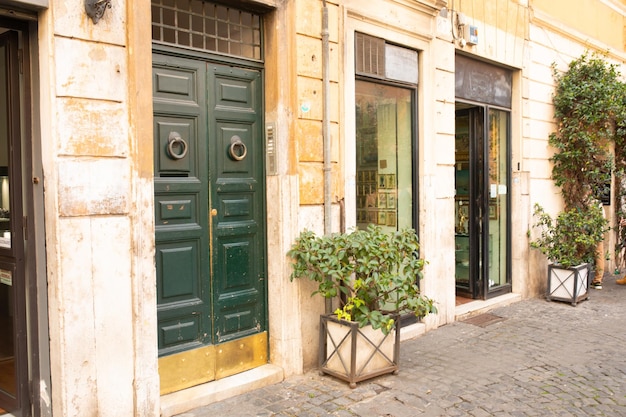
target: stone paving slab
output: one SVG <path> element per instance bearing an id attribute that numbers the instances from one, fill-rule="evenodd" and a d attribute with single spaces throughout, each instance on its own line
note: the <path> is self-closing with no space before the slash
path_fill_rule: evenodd
<path id="1" fill-rule="evenodd" d="M 283 382 L 182 414 L 177 417 L 236 416 L 283 417 L 290 416 L 307 417 L 330 416 L 390 417 L 489 416 L 514 417 L 539 416 L 626 416 L 626 286 L 616 285 L 615 276 L 606 275 L 603 290 L 590 289 L 590 299 L 575 305 L 542 299 L 529 299 L 490 311 L 489 320 L 473 322 L 456 322 L 428 332 L 422 336 L 401 343 L 401 372 L 397 375 L 389 375 L 362 382 L 353 390 L 346 383 L 329 376 L 321 376 L 315 371 L 289 378 Z"/>

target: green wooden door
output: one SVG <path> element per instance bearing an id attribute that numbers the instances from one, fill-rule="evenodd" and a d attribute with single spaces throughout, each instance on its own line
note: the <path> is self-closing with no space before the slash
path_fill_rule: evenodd
<path id="1" fill-rule="evenodd" d="M 212 244 L 214 253 L 213 274 L 214 324 L 214 340 L 222 342 L 258 332 L 265 327 L 265 315 L 264 230 L 263 226 L 264 204 L 263 162 L 264 158 L 261 118 L 261 79 L 260 72 L 210 64 L 208 74 L 209 84 L 213 87 L 209 95 L 209 136 L 214 138 L 214 146 L 209 153 L 210 176 L 212 180 L 210 197 L 213 222 Z"/>
<path id="2" fill-rule="evenodd" d="M 260 70 L 154 53 L 153 58 L 155 210 L 159 362 L 162 394 L 243 371 L 267 362 L 264 202 L 264 160 L 262 114 L 262 82 Z"/>

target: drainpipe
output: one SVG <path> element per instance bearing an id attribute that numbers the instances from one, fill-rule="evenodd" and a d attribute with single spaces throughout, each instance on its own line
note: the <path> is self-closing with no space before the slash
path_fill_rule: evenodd
<path id="1" fill-rule="evenodd" d="M 329 109 L 329 92 L 330 88 L 329 75 L 329 40 L 328 17 L 328 12 L 326 0 L 323 0 L 322 23 L 322 60 L 323 66 L 322 70 L 323 86 L 323 118 L 322 122 L 323 150 L 324 164 L 323 168 L 324 176 L 324 232 L 327 236 L 332 233 L 332 198 L 331 194 L 332 190 L 332 178 L 331 151 Z"/>
<path id="2" fill-rule="evenodd" d="M 323 94 L 322 98 L 323 102 L 322 130 L 323 142 L 323 156 L 324 160 L 323 164 L 324 184 L 324 234 L 329 236 L 332 232 L 332 202 L 331 197 L 332 178 L 331 153 L 329 110 L 329 46 L 328 9 L 326 4 L 326 0 L 322 0 L 323 4 L 322 15 L 322 62 Z M 326 315 L 332 313 L 332 299 L 326 299 L 325 308 Z"/>

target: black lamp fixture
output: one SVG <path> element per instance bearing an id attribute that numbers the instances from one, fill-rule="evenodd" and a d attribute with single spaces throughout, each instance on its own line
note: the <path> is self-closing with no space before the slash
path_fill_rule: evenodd
<path id="1" fill-rule="evenodd" d="M 104 14 L 107 8 L 110 9 L 111 7 L 111 0 L 85 0 L 85 9 L 86 13 L 92 20 L 95 25 Z"/>

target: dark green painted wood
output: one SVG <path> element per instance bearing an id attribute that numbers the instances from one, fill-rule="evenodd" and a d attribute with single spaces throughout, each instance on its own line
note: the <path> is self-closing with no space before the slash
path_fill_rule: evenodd
<path id="1" fill-rule="evenodd" d="M 265 307 L 266 291 L 265 266 L 264 191 L 264 142 L 262 116 L 262 81 L 260 71 L 237 68 L 226 65 L 209 64 L 208 76 L 213 89 L 209 94 L 210 118 L 210 134 L 215 140 L 215 152 L 211 153 L 210 172 L 214 186 L 211 193 L 212 207 L 218 211 L 213 220 L 215 229 L 213 236 L 214 256 L 214 303 L 215 339 L 218 343 L 264 331 L 266 327 Z M 229 149 L 233 140 L 241 140 L 247 149 L 246 157 L 241 160 L 229 156 Z"/>
<path id="2" fill-rule="evenodd" d="M 208 161 L 206 83 L 206 62 L 162 55 L 154 53 L 153 60 L 154 150 L 155 170 L 154 182 L 157 289 L 158 343 L 160 356 L 189 349 L 212 342 L 211 305 L 209 272 L 208 199 Z M 168 139 L 171 133 L 176 131 L 188 146 L 186 157 L 177 160 L 168 156 Z"/>
<path id="3" fill-rule="evenodd" d="M 155 173 L 155 216 L 159 352 L 161 356 L 209 344 L 215 344 L 266 331 L 265 233 L 264 144 L 262 114 L 262 82 L 260 70 L 237 68 L 233 66 L 153 53 Z M 176 132 L 187 142 L 188 152 L 183 159 L 173 159 L 168 154 L 168 142 L 171 132 Z M 246 146 L 246 155 L 241 161 L 231 157 L 228 152 L 234 136 Z"/>

